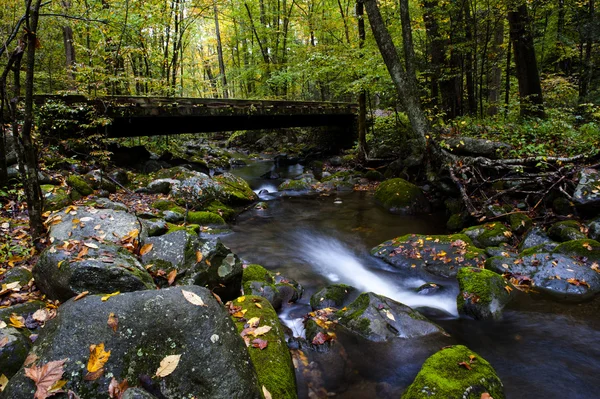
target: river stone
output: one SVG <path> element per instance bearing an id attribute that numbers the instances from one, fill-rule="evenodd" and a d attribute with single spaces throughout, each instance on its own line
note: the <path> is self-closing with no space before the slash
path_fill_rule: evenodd
<path id="1" fill-rule="evenodd" d="M 502 314 L 502 310 L 509 302 L 512 298 L 511 293 L 512 287 L 504 281 L 500 275 L 489 270 L 478 268 L 463 268 L 458 271 L 457 278 L 459 285 L 459 293 L 457 297 L 457 307 L 460 314 L 470 316 L 476 319 L 481 320 L 492 319 L 497 320 L 501 318 Z"/>
<path id="2" fill-rule="evenodd" d="M 498 158 L 498 153 L 501 151 L 508 151 L 513 148 L 508 144 L 501 142 L 492 141 L 487 139 L 475 138 L 460 136 L 462 137 L 445 138 L 445 142 L 449 151 L 458 155 L 477 156 L 482 156 L 493 159 Z"/>
<path id="3" fill-rule="evenodd" d="M 257 264 L 252 264 L 247 266 L 243 269 L 242 282 L 243 291 L 245 295 L 251 295 L 260 296 L 266 298 L 275 309 L 280 309 L 282 305 L 282 298 L 275 284 L 274 275 L 262 266 Z"/>
<path id="4" fill-rule="evenodd" d="M 21 367 L 31 347 L 31 341 L 26 336 L 16 329 L 11 327 L 0 329 L 0 351 L 0 375 L 3 374 L 10 379 Z"/>
<path id="5" fill-rule="evenodd" d="M 120 381 L 126 379 L 136 385 L 140 377 L 154 376 L 163 358 L 169 355 L 181 355 L 178 365 L 168 377 L 152 379 L 163 396 L 169 398 L 186 398 L 194 396 L 201 398 L 262 398 L 260 386 L 245 347 L 226 311 L 216 300 L 209 290 L 195 286 L 186 286 L 153 291 L 144 291 L 120 294 L 103 302 L 100 296 L 91 295 L 76 301 L 68 301 L 59 308 L 57 317 L 46 324 L 32 350 L 39 358 L 38 364 L 61 359 L 68 359 L 64 366 L 67 383 L 64 390 L 73 390 L 83 399 L 103 399 L 107 397 L 108 386 L 112 377 Z M 94 381 L 85 381 L 86 370 L 84 366 L 90 357 L 89 345 L 104 343 L 105 349 L 111 352 L 109 361 L 105 364 L 103 375 Z M 3 397 L 14 399 L 30 399 L 35 389 L 33 381 L 25 376 L 22 368 L 8 384 Z M 199 306 L 187 301 L 181 290 L 192 292 L 201 298 L 206 306 Z M 111 312 L 119 319 L 116 332 L 106 323 Z"/>
<path id="6" fill-rule="evenodd" d="M 68 186 L 75 190 L 82 196 L 86 196 L 92 194 L 93 190 L 87 182 L 81 177 L 77 175 L 71 174 L 66 180 Z"/>
<path id="7" fill-rule="evenodd" d="M 356 299 L 358 292 L 354 287 L 344 284 L 335 284 L 326 287 L 315 293 L 310 299 L 310 304 L 312 309 L 315 310 L 326 308 L 335 308 L 339 309 Z"/>
<path id="8" fill-rule="evenodd" d="M 431 211 L 429 202 L 419 187 L 401 178 L 395 178 L 382 182 L 375 191 L 375 200 L 391 213 L 398 214 L 413 214 L 427 212 Z"/>
<path id="9" fill-rule="evenodd" d="M 1 284 L 7 284 L 15 282 L 19 282 L 20 285 L 23 286 L 27 285 L 29 281 L 33 278 L 31 271 L 24 267 L 13 267 L 1 276 Z"/>
<path id="10" fill-rule="evenodd" d="M 581 232 L 582 226 L 577 221 L 573 220 L 567 220 L 552 224 L 548 230 L 548 234 L 550 238 L 558 242 L 562 242 L 580 239 L 585 239 L 586 235 Z"/>
<path id="11" fill-rule="evenodd" d="M 236 206 L 249 204 L 257 200 L 258 200 L 258 195 L 253 191 L 245 180 L 230 173 L 224 173 L 214 177 L 214 181 L 221 186 L 222 190 L 219 199 L 225 204 Z"/>
<path id="12" fill-rule="evenodd" d="M 509 222 L 511 230 L 517 234 L 522 234 L 529 230 L 533 226 L 533 221 L 526 214 L 522 213 L 513 213 L 509 215 Z"/>
<path id="13" fill-rule="evenodd" d="M 542 244 L 553 245 L 557 247 L 558 243 L 554 243 L 542 229 L 538 227 L 533 227 L 527 232 L 519 246 L 519 250 L 523 251 L 529 248 L 535 247 Z"/>
<path id="14" fill-rule="evenodd" d="M 427 359 L 413 382 L 402 395 L 402 399 L 419 399 L 431 397 L 449 399 L 480 399 L 486 397 L 497 399 L 505 399 L 503 384 L 490 364 L 476 353 L 461 345 L 444 348 Z M 469 368 L 461 366 L 462 361 L 468 364 Z M 487 392 L 489 396 L 482 395 Z"/>
<path id="15" fill-rule="evenodd" d="M 490 223 L 487 223 L 483 225 L 469 227 L 461 232 L 469 237 L 470 237 L 474 245 L 481 248 L 492 247 L 496 247 L 503 243 L 509 243 L 512 235 L 510 229 L 500 222 L 494 222 Z"/>
<path id="16" fill-rule="evenodd" d="M 195 259 L 195 254 L 193 250 L 193 236 L 189 234 L 184 230 L 179 230 L 171 233 L 156 237 L 149 237 L 145 242 L 152 245 L 152 249 L 148 252 L 142 255 L 142 262 L 146 265 L 153 264 L 155 268 L 163 270 L 168 273 L 173 269 L 181 270 L 186 265 L 186 252 L 191 251 Z"/>
<path id="17" fill-rule="evenodd" d="M 99 248 L 83 247 L 88 249 L 87 255 L 80 258 L 77 250 L 70 252 L 59 248 L 62 243 L 47 248 L 41 255 L 32 271 L 37 287 L 50 298 L 64 301 L 85 291 L 92 293 L 110 293 L 118 291 L 124 292 L 153 289 L 155 288 L 152 278 L 146 270 L 133 255 L 123 248 L 111 243 L 92 243 Z"/>
<path id="18" fill-rule="evenodd" d="M 347 306 L 345 310 L 341 310 L 336 313 L 338 324 L 370 341 L 381 342 L 397 337 L 402 338 L 413 338 L 422 337 L 434 334 L 445 334 L 444 330 L 424 317 L 420 313 L 405 305 L 383 296 L 370 292 L 359 295 L 356 300 Z"/>
<path id="19" fill-rule="evenodd" d="M 590 168 L 585 168 L 580 171 L 578 178 L 578 183 L 573 194 L 573 201 L 578 207 L 589 208 L 600 206 L 600 171 Z"/>
<path id="20" fill-rule="evenodd" d="M 239 334 L 247 327 L 247 321 L 253 318 L 259 318 L 258 328 L 265 326 L 272 327 L 269 331 L 257 337 L 269 343 L 264 349 L 257 348 L 252 345 L 247 346 L 247 350 L 257 373 L 259 382 L 271 394 L 272 398 L 285 399 L 297 399 L 297 392 L 294 367 L 289 349 L 285 338 L 284 331 L 277 314 L 265 297 L 248 295 L 232 301 L 232 305 L 241 307 L 241 312 L 245 311 L 243 319 L 231 316 Z M 250 344 L 255 338 L 251 336 L 247 336 Z"/>
<path id="21" fill-rule="evenodd" d="M 0 320 L 10 325 L 10 318 L 13 313 L 26 319 L 37 310 L 42 309 L 46 307 L 45 303 L 41 301 L 31 301 L 29 302 L 21 303 L 4 308 L 0 308 Z"/>
<path id="22" fill-rule="evenodd" d="M 463 234 L 443 235 L 432 235 L 432 236 L 408 234 L 385 242 L 371 249 L 371 255 L 380 258 L 391 265 L 400 269 L 410 269 L 421 270 L 436 276 L 447 277 L 454 277 L 460 267 L 471 266 L 477 266 L 485 260 L 485 252 L 473 245 L 470 238 Z"/>
<path id="23" fill-rule="evenodd" d="M 240 293 L 243 273 L 242 264 L 238 256 L 234 253 L 218 239 L 207 241 L 199 245 L 198 248 L 190 252 L 196 255 L 198 250 L 201 254 L 201 262 L 194 261 L 192 266 L 186 271 L 180 282 L 182 284 L 193 284 L 207 287 L 220 296 L 223 302 L 237 297 Z"/>
<path id="24" fill-rule="evenodd" d="M 319 182 L 311 177 L 303 177 L 299 179 L 290 179 L 286 180 L 278 186 L 278 191 L 307 191 L 311 190 L 312 186 Z"/>
<path id="25" fill-rule="evenodd" d="M 65 209 L 58 212 L 60 218 L 60 222 L 51 226 L 49 233 L 50 237 L 54 239 L 55 243 L 68 240 L 83 240 L 94 236 L 99 237 L 104 236 L 104 241 L 118 242 L 134 230 L 138 230 L 141 237 L 145 236 L 145 230 L 140 222 L 135 215 L 122 211 L 117 211 L 110 209 L 100 209 L 89 207 L 81 207 L 76 210 L 76 214 L 65 214 Z M 97 229 L 94 227 L 101 226 Z"/>
<path id="26" fill-rule="evenodd" d="M 594 240 L 598 240 L 600 237 L 600 218 L 597 218 L 587 222 L 588 232 L 589 239 L 590 238 Z"/>
<path id="27" fill-rule="evenodd" d="M 145 219 L 141 221 L 144 227 L 147 232 L 148 237 L 153 237 L 160 236 L 168 232 L 169 227 L 167 223 L 164 219 L 153 218 L 151 219 Z M 142 219 L 142 214 L 137 216 Z"/>
<path id="28" fill-rule="evenodd" d="M 101 170 L 97 169 L 89 172 L 83 177 L 90 186 L 95 189 L 99 189 L 107 191 L 110 193 L 116 193 L 117 187 L 115 183 L 104 173 Z"/>
<path id="29" fill-rule="evenodd" d="M 600 261 L 600 243 L 593 240 L 584 239 L 565 242 L 559 245 L 552 251 L 545 249 L 543 244 L 529 249 L 521 253 L 518 258 L 495 257 L 487 260 L 486 267 L 499 273 L 508 273 L 518 281 L 530 283 L 535 291 L 543 293 L 555 299 L 573 302 L 580 302 L 591 298 L 600 292 L 600 275 L 598 265 Z"/>
<path id="30" fill-rule="evenodd" d="M 416 290 L 417 294 L 422 295 L 434 295 L 440 292 L 443 288 L 440 284 L 429 282 L 424 284 L 423 284 Z"/>
<path id="31" fill-rule="evenodd" d="M 168 210 L 163 212 L 163 216 L 166 222 L 171 223 L 178 223 L 184 220 L 184 215 L 181 213 L 173 211 Z"/>

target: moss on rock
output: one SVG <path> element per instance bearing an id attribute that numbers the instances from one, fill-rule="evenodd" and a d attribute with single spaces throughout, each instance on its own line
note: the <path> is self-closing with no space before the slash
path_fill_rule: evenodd
<path id="1" fill-rule="evenodd" d="M 313 295 L 310 300 L 310 304 L 313 310 L 331 307 L 340 308 L 352 293 L 356 291 L 354 287 L 344 284 L 335 284 L 324 288 Z"/>
<path id="2" fill-rule="evenodd" d="M 575 257 L 586 258 L 589 260 L 597 261 L 600 260 L 600 242 L 594 240 L 588 239 L 580 239 L 568 241 L 558 245 L 553 252 Z"/>
<path id="3" fill-rule="evenodd" d="M 394 178 L 381 183 L 375 193 L 375 199 L 385 208 L 391 213 L 400 214 L 411 214 L 423 212 L 428 212 L 430 208 L 429 202 L 419 187 L 401 178 Z"/>
<path id="4" fill-rule="evenodd" d="M 581 232 L 582 226 L 577 221 L 571 220 L 567 220 L 552 224 L 548 230 L 549 237 L 557 241 L 562 242 L 581 239 L 585 239 L 586 235 Z"/>
<path id="5" fill-rule="evenodd" d="M 242 311 L 246 311 L 242 320 L 232 317 L 237 329 L 240 333 L 244 330 L 246 321 L 256 317 L 260 319 L 258 327 L 267 326 L 272 327 L 268 332 L 256 338 L 269 342 L 264 349 L 255 348 L 251 343 L 255 338 L 247 336 L 250 340 L 250 344 L 247 349 L 258 376 L 259 384 L 267 389 L 273 398 L 290 399 L 297 399 L 297 393 L 294 368 L 291 357 L 279 319 L 271 304 L 265 298 L 258 296 L 244 296 L 233 301 L 234 305 L 242 307 Z M 259 303 L 261 307 L 256 306 Z"/>
<path id="6" fill-rule="evenodd" d="M 170 223 L 167 223 L 168 229 L 166 233 L 167 234 L 177 231 L 184 230 L 186 230 L 189 234 L 194 235 L 198 235 L 200 231 L 200 225 L 195 224 L 183 225 L 178 225 Z"/>
<path id="7" fill-rule="evenodd" d="M 40 185 L 44 199 L 44 211 L 50 211 L 59 210 L 69 205 L 72 201 L 66 189 L 62 187 L 50 185 Z"/>
<path id="8" fill-rule="evenodd" d="M 457 306 L 459 313 L 473 317 L 476 319 L 499 319 L 503 308 L 511 299 L 510 289 L 504 289 L 509 286 L 500 275 L 489 270 L 477 268 L 463 268 L 458 271 L 457 278 L 459 285 L 459 293 L 457 297 Z"/>
<path id="9" fill-rule="evenodd" d="M 82 177 L 75 175 L 70 175 L 66 180 L 68 185 L 84 197 L 93 193 L 93 189 Z"/>
<path id="10" fill-rule="evenodd" d="M 402 395 L 402 399 L 424 399 L 434 397 L 447 399 L 480 399 L 483 393 L 487 393 L 495 399 L 505 399 L 503 385 L 492 366 L 476 353 L 461 345 L 457 345 L 441 350 L 427 359 L 413 382 Z M 469 369 L 459 364 L 463 362 L 469 365 Z"/>
<path id="11" fill-rule="evenodd" d="M 215 200 L 205 207 L 205 210 L 219 215 L 226 221 L 230 221 L 234 218 L 236 213 L 235 210 L 225 205 L 221 201 Z"/>
<path id="12" fill-rule="evenodd" d="M 223 194 L 221 194 L 221 199 L 224 203 L 234 205 L 244 205 L 256 201 L 258 198 L 257 194 L 253 191 L 245 180 L 229 173 L 225 173 L 215 177 L 212 179 L 221 186 L 223 190 Z"/>
<path id="13" fill-rule="evenodd" d="M 526 214 L 522 213 L 514 213 L 509 216 L 509 221 L 511 230 L 518 234 L 524 233 L 532 227 L 533 223 L 531 219 Z"/>
<path id="14" fill-rule="evenodd" d="M 169 210 L 173 210 L 171 209 L 177 206 L 176 205 L 173 201 L 170 200 L 161 199 L 154 201 L 151 206 L 156 209 L 163 211 Z"/>
<path id="15" fill-rule="evenodd" d="M 467 228 L 461 232 L 470 237 L 476 246 L 482 248 L 499 246 L 500 244 L 509 242 L 513 232 L 503 224 L 499 222 L 493 222 Z"/>
<path id="16" fill-rule="evenodd" d="M 187 221 L 192 224 L 203 225 L 203 226 L 210 225 L 227 225 L 223 218 L 219 215 L 215 213 L 203 211 L 189 211 L 187 217 Z"/>

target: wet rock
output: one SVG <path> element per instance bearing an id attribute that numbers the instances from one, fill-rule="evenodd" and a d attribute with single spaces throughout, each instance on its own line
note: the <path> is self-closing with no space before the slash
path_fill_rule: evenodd
<path id="1" fill-rule="evenodd" d="M 278 186 L 278 191 L 307 191 L 311 190 L 312 186 L 318 183 L 316 180 L 310 177 L 303 177 L 303 178 L 292 180 L 288 179 Z"/>
<path id="2" fill-rule="evenodd" d="M 311 309 L 316 310 L 326 308 L 335 308 L 340 309 L 355 299 L 359 293 L 354 287 L 344 284 L 335 284 L 324 288 L 317 292 L 311 297 L 310 301 Z"/>
<path id="3" fill-rule="evenodd" d="M 436 276 L 447 277 L 454 277 L 459 268 L 467 266 L 477 266 L 485 260 L 485 251 L 474 246 L 470 238 L 463 234 L 425 236 L 427 235 L 414 235 L 408 234 L 385 242 L 372 249 L 371 254 L 400 269 L 410 269 L 421 270 Z"/>
<path id="4" fill-rule="evenodd" d="M 93 295 L 61 305 L 57 317 L 46 324 L 32 350 L 39 358 L 40 364 L 59 359 L 68 359 L 64 366 L 67 383 L 64 390 L 72 390 L 89 399 L 107 398 L 108 386 L 112 376 L 120 381 L 126 379 L 138 385 L 139 376 L 154 376 L 162 359 L 168 355 L 181 355 L 178 366 L 167 378 L 151 380 L 161 394 L 168 398 L 187 398 L 195 395 L 204 398 L 262 398 L 261 389 L 246 349 L 226 311 L 214 298 L 209 290 L 196 286 L 167 288 L 159 291 L 142 291 L 117 295 L 104 302 L 97 296 Z M 103 376 L 91 382 L 85 380 L 86 371 L 84 366 L 90 357 L 89 345 L 103 343 L 106 350 L 111 352 L 110 359 L 105 365 Z M 25 376 L 23 368 L 10 381 L 4 393 L 4 398 L 19 399 L 30 399 L 35 388 L 33 381 Z M 187 301 L 182 294 L 182 289 L 198 295 L 207 306 L 197 306 Z M 116 334 L 107 323 L 109 313 L 114 313 L 118 318 L 118 325 Z"/>
<path id="5" fill-rule="evenodd" d="M 422 285 L 417 289 L 417 294 L 424 295 L 432 295 L 437 293 L 441 291 L 443 288 L 442 286 L 436 283 L 432 283 L 430 282 Z"/>
<path id="6" fill-rule="evenodd" d="M 340 325 L 370 341 L 381 342 L 397 337 L 402 338 L 415 338 L 438 334 L 444 334 L 444 330 L 428 320 L 424 316 L 405 305 L 383 296 L 372 293 L 363 293 L 353 302 L 347 306 L 345 310 L 341 310 L 336 313 Z"/>
<path id="7" fill-rule="evenodd" d="M 497 247 L 489 247 L 485 248 L 485 250 L 486 254 L 490 257 L 499 256 L 517 256 L 519 252 L 516 252 L 514 248 L 505 243 Z"/>
<path id="8" fill-rule="evenodd" d="M 282 307 L 282 298 L 276 285 L 273 274 L 259 264 L 252 264 L 243 269 L 242 286 L 245 295 L 254 295 L 263 297 L 267 299 L 276 310 Z"/>
<path id="9" fill-rule="evenodd" d="M 23 334 L 16 329 L 11 327 L 6 327 L 0 330 L 0 352 L 0 375 L 4 375 L 9 379 L 20 369 L 24 362 L 31 347 L 31 341 Z"/>
<path id="10" fill-rule="evenodd" d="M 33 301 L 14 305 L 6 308 L 0 308 L 0 320 L 10 325 L 10 318 L 12 314 L 15 314 L 22 317 L 26 319 L 37 310 L 42 309 L 46 307 L 45 303 L 41 301 Z"/>
<path id="11" fill-rule="evenodd" d="M 555 223 L 548 228 L 548 236 L 555 241 L 562 242 L 580 239 L 585 239 L 586 235 L 581 232 L 582 226 L 576 221 L 572 220 L 568 220 Z"/>
<path id="12" fill-rule="evenodd" d="M 387 210 L 391 213 L 398 214 L 413 214 L 426 212 L 430 212 L 430 207 L 429 202 L 422 192 L 420 188 L 400 178 L 396 178 L 382 182 L 377 189 L 375 193 L 375 199 Z"/>
<path id="13" fill-rule="evenodd" d="M 141 221 L 144 225 L 148 235 L 150 237 L 160 236 L 168 232 L 168 223 L 163 219 L 159 219 L 155 218 L 153 219 L 149 219 Z"/>
<path id="14" fill-rule="evenodd" d="M 155 288 L 152 278 L 146 270 L 133 255 L 123 248 L 110 243 L 93 243 L 97 248 L 87 247 L 87 255 L 80 256 L 77 250 L 67 251 L 61 248 L 62 242 L 46 249 L 41 255 L 32 272 L 38 288 L 50 298 L 64 301 L 85 291 L 92 293 L 110 293 L 118 291 L 124 292 L 153 289 Z"/>
<path id="15" fill-rule="evenodd" d="M 477 268 L 463 268 L 457 273 L 457 278 L 459 285 L 459 293 L 457 297 L 457 307 L 460 314 L 469 316 L 479 320 L 493 319 L 497 320 L 501 318 L 502 314 L 502 310 L 511 300 L 511 288 L 500 275 L 489 270 Z"/>
<path id="16" fill-rule="evenodd" d="M 589 168 L 583 168 L 579 174 L 578 179 L 578 183 L 573 194 L 573 202 L 578 206 L 584 208 L 594 208 L 600 206 L 600 171 Z"/>
<path id="17" fill-rule="evenodd" d="M 9 284 L 15 282 L 19 282 L 20 285 L 23 286 L 27 285 L 29 281 L 33 278 L 32 274 L 29 270 L 24 267 L 14 267 L 5 272 L 1 277 L 0 275 L 0 280 L 2 284 Z"/>
<path id="18" fill-rule="evenodd" d="M 231 316 L 239 334 L 247 327 L 246 322 L 254 317 L 259 319 L 258 327 L 271 327 L 269 331 L 255 338 L 249 335 L 245 336 L 249 343 L 247 350 L 258 376 L 259 386 L 264 386 L 273 398 L 290 399 L 297 399 L 297 392 L 294 367 L 284 334 L 284 330 L 275 311 L 266 298 L 259 296 L 245 295 L 244 299 L 240 298 L 232 302 L 234 306 L 240 306 L 245 313 L 242 319 Z M 263 349 L 254 346 L 255 339 L 267 341 L 268 345 Z"/>
<path id="19" fill-rule="evenodd" d="M 89 195 L 93 193 L 93 189 L 82 177 L 71 174 L 66 180 L 68 186 L 77 191 L 81 196 L 85 196 Z"/>
<path id="20" fill-rule="evenodd" d="M 169 223 L 178 223 L 183 221 L 184 219 L 184 214 L 182 213 L 169 210 L 162 212 L 162 215 L 165 221 Z"/>
<path id="21" fill-rule="evenodd" d="M 150 237 L 146 240 L 146 244 L 151 244 L 153 248 L 142 256 L 142 261 L 144 265 L 154 265 L 149 269 L 156 273 L 158 270 L 162 270 L 168 275 L 174 268 L 184 273 L 187 265 L 192 266 L 189 264 L 196 261 L 194 237 L 184 230 L 180 230 L 156 237 Z"/>
<path id="22" fill-rule="evenodd" d="M 219 215 L 215 213 L 206 211 L 189 211 L 187 217 L 187 222 L 193 224 L 197 224 L 203 226 L 223 226 L 227 224 L 223 218 Z"/>
<path id="23" fill-rule="evenodd" d="M 468 137 L 455 137 L 445 139 L 446 144 L 449 151 L 458 155 L 477 156 L 482 156 L 493 159 L 496 159 L 500 153 L 508 151 L 513 147 L 505 143 L 492 141 L 487 139 L 474 138 Z"/>
<path id="24" fill-rule="evenodd" d="M 365 177 L 370 181 L 383 181 L 384 179 L 384 175 L 380 172 L 376 170 L 370 170 L 366 172 Z"/>
<path id="25" fill-rule="evenodd" d="M 447 398 L 481 399 L 484 393 L 488 393 L 490 398 L 499 399 L 505 399 L 503 384 L 490 364 L 476 353 L 461 345 L 457 345 L 448 348 L 444 348 L 427 359 L 413 382 L 402 395 L 402 399 L 419 399 L 432 397 Z M 463 361 L 468 367 L 462 366 Z"/>
<path id="26" fill-rule="evenodd" d="M 495 222 L 482 225 L 470 227 L 462 231 L 462 233 L 470 237 L 476 246 L 482 248 L 499 246 L 500 244 L 509 242 L 512 235 L 512 232 L 503 224 L 499 222 Z"/>
<path id="27" fill-rule="evenodd" d="M 117 242 L 137 229 L 140 237 L 144 237 L 146 233 L 143 227 L 137 217 L 127 212 L 108 209 L 99 209 L 92 207 L 79 207 L 73 215 L 71 211 L 68 215 L 63 210 L 57 213 L 60 218 L 60 222 L 50 227 L 49 235 L 55 239 L 57 243 L 68 240 L 82 240 L 96 236 L 104 236 L 104 241 Z"/>
<path id="28" fill-rule="evenodd" d="M 588 237 L 594 240 L 598 240 L 600 237 L 600 218 L 595 218 L 597 219 L 592 220 L 587 223 L 588 231 Z"/>
<path id="29" fill-rule="evenodd" d="M 120 398 L 123 399 L 156 399 L 158 398 L 145 390 L 141 388 L 129 388 L 124 392 L 122 397 Z"/>
<path id="30" fill-rule="evenodd" d="M 542 229 L 538 227 L 533 227 L 524 236 L 523 240 L 519 246 L 519 250 L 522 251 L 529 248 L 535 247 L 542 244 L 552 245 L 556 246 L 559 243 L 554 243 Z"/>
<path id="31" fill-rule="evenodd" d="M 223 174 L 215 177 L 214 181 L 221 187 L 221 191 L 218 197 L 223 203 L 235 206 L 249 204 L 259 199 L 258 198 L 257 194 L 253 191 L 245 180 L 230 173 L 223 173 Z"/>
<path id="32" fill-rule="evenodd" d="M 533 224 L 532 220 L 528 216 L 523 213 L 514 213 L 509 216 L 509 222 L 511 230 L 517 234 L 523 234 L 531 228 Z"/>

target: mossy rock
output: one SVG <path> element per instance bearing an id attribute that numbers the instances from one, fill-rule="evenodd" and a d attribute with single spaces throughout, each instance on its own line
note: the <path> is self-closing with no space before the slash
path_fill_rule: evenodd
<path id="1" fill-rule="evenodd" d="M 391 213 L 398 214 L 413 214 L 427 212 L 431 211 L 429 202 L 419 187 L 401 178 L 394 178 L 381 183 L 375 192 L 375 199 L 387 210 Z"/>
<path id="2" fill-rule="evenodd" d="M 464 226 L 466 221 L 465 215 L 461 213 L 459 213 L 451 215 L 446 224 L 446 227 L 448 230 L 453 232 L 461 230 Z"/>
<path id="3" fill-rule="evenodd" d="M 183 225 L 179 225 L 171 223 L 167 223 L 168 230 L 167 230 L 166 234 L 168 234 L 177 231 L 184 230 L 188 232 L 189 234 L 197 236 L 199 234 L 200 230 L 200 225 L 194 224 Z"/>
<path id="4" fill-rule="evenodd" d="M 380 172 L 376 170 L 370 170 L 365 173 L 365 178 L 366 178 L 370 181 L 382 181 L 385 179 L 384 175 Z"/>
<path id="5" fill-rule="evenodd" d="M 53 211 L 62 209 L 72 203 L 72 199 L 67 191 L 64 187 L 55 186 L 51 185 L 40 185 L 43 197 L 44 205 L 43 209 L 46 211 Z"/>
<path id="6" fill-rule="evenodd" d="M 462 233 L 470 237 L 475 245 L 480 248 L 493 247 L 498 246 L 503 243 L 509 243 L 513 233 L 503 224 L 499 222 L 492 222 L 481 225 L 470 227 L 462 231 Z"/>
<path id="7" fill-rule="evenodd" d="M 216 200 L 212 202 L 207 206 L 206 206 L 204 210 L 220 215 L 225 221 L 232 221 L 236 214 L 235 210 L 225 205 L 221 201 Z"/>
<path id="8" fill-rule="evenodd" d="M 10 327 L 6 327 L 0 330 L 0 341 L 2 344 L 0 347 L 0 375 L 4 374 L 7 378 L 11 378 L 20 369 L 24 362 L 31 347 L 31 341 L 17 329 Z"/>
<path id="9" fill-rule="evenodd" d="M 161 199 L 155 201 L 151 204 L 152 208 L 154 208 L 162 211 L 171 210 L 173 209 L 171 208 L 177 207 L 175 203 L 176 202 L 174 202 L 170 200 Z"/>
<path id="10" fill-rule="evenodd" d="M 93 189 L 82 177 L 75 175 L 70 175 L 66 180 L 68 185 L 84 197 L 93 193 Z"/>
<path id="11" fill-rule="evenodd" d="M 275 282 L 274 278 L 271 272 L 262 266 L 257 264 L 250 264 L 243 270 L 242 281 L 242 285 L 250 281 L 256 281 L 265 282 L 270 284 L 274 284 Z"/>
<path id="12" fill-rule="evenodd" d="M 212 225 L 216 225 L 221 226 L 227 224 L 221 216 L 215 213 L 203 211 L 189 211 L 187 217 L 187 221 L 191 224 L 195 224 L 203 226 Z"/>
<path id="13" fill-rule="evenodd" d="M 553 200 L 552 205 L 553 210 L 556 214 L 565 216 L 575 214 L 575 207 L 573 203 L 567 199 L 563 197 L 558 197 Z"/>
<path id="14" fill-rule="evenodd" d="M 490 364 L 476 353 L 461 345 L 456 345 L 439 351 L 427 359 L 413 382 L 402 395 L 402 399 L 428 399 L 433 397 L 443 399 L 480 399 L 483 393 L 487 393 L 495 399 L 505 399 L 503 384 Z M 463 361 L 469 368 L 462 366 Z"/>
<path id="15" fill-rule="evenodd" d="M 371 254 L 398 268 L 426 272 L 434 275 L 448 278 L 455 276 L 459 268 L 467 266 L 478 266 L 483 263 L 486 257 L 485 251 L 475 246 L 469 237 L 463 234 L 439 235 L 422 235 L 408 234 L 387 241 L 373 248 Z"/>
<path id="16" fill-rule="evenodd" d="M 526 214 L 522 213 L 514 213 L 509 215 L 509 221 L 510 227 L 512 231 L 518 234 L 523 234 L 531 228 L 533 224 L 532 220 Z"/>
<path id="17" fill-rule="evenodd" d="M 315 310 L 326 308 L 342 308 L 345 304 L 349 303 L 352 297 L 356 297 L 357 296 L 352 294 L 358 294 L 356 288 L 345 284 L 336 284 L 325 287 L 312 296 L 311 295 L 310 304 L 312 309 Z"/>
<path id="18" fill-rule="evenodd" d="M 457 297 L 457 307 L 460 314 L 467 315 L 479 320 L 490 319 L 500 319 L 502 315 L 502 310 L 507 303 L 511 300 L 511 291 L 513 288 L 500 275 L 489 270 L 478 268 L 463 268 L 458 271 L 457 278 L 459 285 L 459 293 Z"/>
<path id="19" fill-rule="evenodd" d="M 239 333 L 244 330 L 246 321 L 256 317 L 260 319 L 259 327 L 266 326 L 272 327 L 266 334 L 256 337 L 268 342 L 267 346 L 263 349 L 255 348 L 250 344 L 247 349 L 257 374 L 260 385 L 265 387 L 273 398 L 290 399 L 297 399 L 297 392 L 294 368 L 289 350 L 285 339 L 284 332 L 277 315 L 270 303 L 264 297 L 247 295 L 233 301 L 234 306 L 242 306 L 242 311 L 246 311 L 242 319 L 231 316 Z M 247 336 L 251 342 L 255 339 L 251 336 Z"/>
<path id="20" fill-rule="evenodd" d="M 236 205 L 245 205 L 256 201 L 258 198 L 257 194 L 253 191 L 245 180 L 230 173 L 225 173 L 215 177 L 212 179 L 219 184 L 223 190 L 223 194 L 220 194 L 222 203 Z"/>
<path id="21" fill-rule="evenodd" d="M 29 281 L 33 278 L 32 273 L 27 269 L 23 267 L 14 267 L 9 269 L 6 273 L 2 275 L 1 284 L 7 284 L 15 282 L 19 282 L 20 285 L 23 286 L 27 285 Z"/>
<path id="22" fill-rule="evenodd" d="M 556 241 L 563 242 L 574 240 L 583 239 L 587 238 L 585 234 L 581 232 L 582 225 L 581 225 L 576 221 L 572 220 L 568 220 L 555 223 L 548 228 L 548 233 L 549 237 Z"/>
<path id="23" fill-rule="evenodd" d="M 558 245 L 553 251 L 553 253 L 558 253 L 573 257 L 584 258 L 588 260 L 596 261 L 600 261 L 600 242 L 594 240 L 588 239 L 578 239 L 565 242 Z"/>
<path id="24" fill-rule="evenodd" d="M 242 287 L 245 295 L 254 295 L 263 297 L 267 299 L 276 310 L 282 307 L 282 298 L 276 285 L 273 274 L 262 266 L 257 264 L 250 264 L 243 270 L 242 281 Z"/>
<path id="25" fill-rule="evenodd" d="M 287 180 L 282 183 L 278 187 L 278 191 L 307 191 L 311 189 L 313 184 L 316 184 L 317 182 L 310 178 L 304 178 L 293 180 Z"/>

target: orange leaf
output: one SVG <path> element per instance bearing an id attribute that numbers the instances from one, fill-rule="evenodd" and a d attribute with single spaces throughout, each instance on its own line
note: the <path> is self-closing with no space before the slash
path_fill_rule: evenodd
<path id="1" fill-rule="evenodd" d="M 101 343 L 97 345 L 94 344 L 90 345 L 90 356 L 88 361 L 87 368 L 88 372 L 93 373 L 103 368 L 105 364 L 108 360 L 110 356 L 110 351 L 106 352 L 104 347 L 104 343 Z"/>
<path id="2" fill-rule="evenodd" d="M 201 251 L 197 251 L 196 253 L 196 257 L 197 263 L 200 263 L 202 261 L 203 257 L 202 253 Z"/>
<path id="3" fill-rule="evenodd" d="M 169 273 L 167 277 L 168 279 L 168 284 L 171 285 L 173 284 L 176 278 L 177 274 L 177 269 L 174 269 L 170 272 Z"/>
<path id="4" fill-rule="evenodd" d="M 152 250 L 153 246 L 153 244 L 152 243 L 148 243 L 144 245 L 143 245 L 139 253 L 140 255 L 144 255 Z"/>
<path id="5" fill-rule="evenodd" d="M 88 295 L 89 293 L 89 291 L 85 291 L 81 293 L 76 296 L 73 300 L 73 301 L 77 301 L 82 298 Z"/>
<path id="6" fill-rule="evenodd" d="M 109 397 L 112 399 L 121 399 L 127 389 L 129 388 L 127 379 L 124 380 L 120 383 L 113 377 L 109 385 L 108 389 Z"/>
<path id="7" fill-rule="evenodd" d="M 109 327 L 111 327 L 115 333 L 117 331 L 118 323 L 118 318 L 115 314 L 111 312 L 109 315 L 107 323 Z"/>
<path id="8" fill-rule="evenodd" d="M 57 391 L 55 385 L 58 384 L 64 372 L 63 366 L 67 359 L 63 359 L 61 360 L 49 362 L 40 367 L 36 366 L 29 368 L 24 368 L 25 376 L 33 380 L 36 386 L 36 391 L 34 395 L 34 399 L 45 399 L 55 393 L 62 392 L 59 387 Z"/>
<path id="9" fill-rule="evenodd" d="M 463 362 L 458 363 L 459 366 L 462 366 L 468 370 L 471 370 L 472 369 L 470 365 L 469 364 L 469 363 L 463 361 Z"/>

